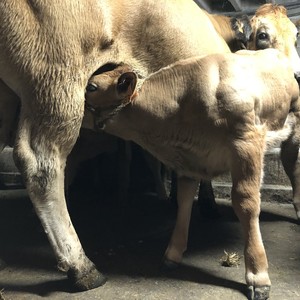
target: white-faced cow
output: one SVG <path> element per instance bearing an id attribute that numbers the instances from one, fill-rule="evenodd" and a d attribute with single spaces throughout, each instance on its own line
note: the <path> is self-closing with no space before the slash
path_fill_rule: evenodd
<path id="1" fill-rule="evenodd" d="M 295 25 L 288 19 L 286 9 L 282 6 L 267 4 L 258 8 L 255 14 L 250 20 L 250 26 L 248 26 L 246 21 L 243 23 L 235 22 L 233 24 L 236 29 L 235 31 L 237 36 L 240 35 L 240 40 L 247 49 L 254 50 L 273 48 L 277 49 L 289 57 L 294 67 L 297 77 L 299 77 L 299 66 L 300 60 L 296 50 L 296 37 L 298 33 Z M 298 162 L 299 140 L 299 136 L 291 136 L 289 141 L 285 142 L 281 145 L 281 160 L 285 170 L 291 182 L 293 190 L 293 202 L 298 219 L 300 220 L 300 179 L 299 175 L 300 171 Z M 202 180 L 199 192 L 199 203 L 204 213 L 212 214 L 216 214 L 216 206 L 210 181 Z M 229 43 L 235 45 L 237 42 L 230 38 Z M 218 21 L 218 16 L 215 16 L 215 21 Z M 228 34 L 223 39 L 229 39 Z M 236 45 L 232 50 L 237 49 Z M 241 27 L 245 23 L 247 26 Z"/>
<path id="2" fill-rule="evenodd" d="M 76 141 L 81 124 L 84 110 L 84 93 L 86 84 L 91 75 L 101 66 L 111 63 L 116 64 L 123 61 L 133 66 L 140 74 L 144 76 L 178 60 L 193 56 L 215 52 L 222 53 L 231 51 L 226 42 L 215 28 L 210 16 L 200 9 L 192 0 L 165 1 L 147 0 L 96 0 L 54 0 L 50 2 L 39 0 L 8 0 L 0 2 L 0 140 L 1 150 L 11 139 L 11 128 L 14 124 L 19 99 L 22 101 L 14 149 L 15 161 L 23 176 L 30 197 L 56 255 L 60 269 L 66 271 L 76 287 L 83 290 L 97 287 L 105 282 L 105 278 L 85 255 L 71 221 L 65 204 L 64 187 L 64 170 L 67 157 Z"/>

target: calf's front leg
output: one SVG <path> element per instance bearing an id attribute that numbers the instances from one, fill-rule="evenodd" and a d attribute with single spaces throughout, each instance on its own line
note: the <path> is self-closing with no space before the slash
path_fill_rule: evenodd
<path id="1" fill-rule="evenodd" d="M 178 205 L 176 222 L 175 227 L 173 231 L 171 239 L 165 253 L 164 264 L 166 267 L 170 267 L 175 266 L 181 262 L 183 254 L 187 248 L 188 234 L 192 208 L 194 199 L 197 189 L 199 181 L 190 178 L 178 176 L 177 181 L 177 199 Z"/>
<path id="2" fill-rule="evenodd" d="M 232 170 L 232 178 L 233 182 L 232 191 L 232 202 L 234 210 L 240 221 L 242 226 L 245 240 L 245 245 L 244 252 L 246 272 L 246 281 L 248 288 L 248 299 L 264 300 L 269 298 L 270 288 L 271 284 L 268 273 L 268 264 L 266 254 L 263 243 L 259 225 L 260 203 L 260 189 L 262 172 L 263 158 L 263 139 L 259 132 L 254 132 L 235 142 L 235 147 Z"/>

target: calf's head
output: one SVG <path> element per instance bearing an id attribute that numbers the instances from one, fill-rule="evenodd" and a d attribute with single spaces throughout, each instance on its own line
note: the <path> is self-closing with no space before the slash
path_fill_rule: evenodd
<path id="1" fill-rule="evenodd" d="M 121 105 L 124 106 L 131 102 L 133 98 L 136 87 L 137 81 L 137 75 L 131 71 L 130 66 L 122 65 L 111 71 L 105 72 L 91 77 L 86 88 L 86 95 L 85 93 L 86 102 L 89 106 L 98 111 L 116 108 Z"/>

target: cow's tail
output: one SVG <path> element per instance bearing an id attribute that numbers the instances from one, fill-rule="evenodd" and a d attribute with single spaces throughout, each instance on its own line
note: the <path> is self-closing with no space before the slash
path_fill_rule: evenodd
<path id="1" fill-rule="evenodd" d="M 287 140 L 294 130 L 296 123 L 296 118 L 294 114 L 295 113 L 289 113 L 286 120 L 284 125 L 281 129 L 277 130 L 267 130 L 266 137 L 266 150 L 267 152 L 271 150 L 272 149 L 281 147 L 281 143 Z"/>

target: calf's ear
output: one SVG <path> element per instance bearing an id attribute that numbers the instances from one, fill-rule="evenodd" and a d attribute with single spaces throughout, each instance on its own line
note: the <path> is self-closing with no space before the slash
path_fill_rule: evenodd
<path id="1" fill-rule="evenodd" d="M 130 100 L 132 95 L 134 94 L 137 82 L 137 75 L 133 72 L 126 72 L 121 75 L 118 80 L 116 90 L 117 88 L 117 92 L 120 97 L 125 97 L 129 99 Z"/>

